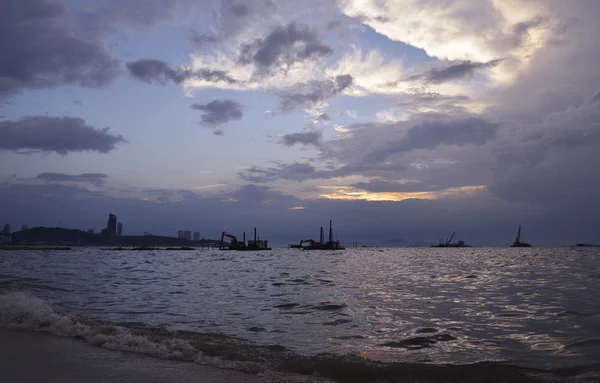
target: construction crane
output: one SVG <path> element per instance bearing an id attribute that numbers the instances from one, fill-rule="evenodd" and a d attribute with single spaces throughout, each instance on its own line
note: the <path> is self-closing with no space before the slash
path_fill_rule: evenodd
<path id="1" fill-rule="evenodd" d="M 446 242 L 446 243 L 444 244 L 449 245 L 454 237 L 456 232 L 453 232 L 451 236 Z"/>
<path id="2" fill-rule="evenodd" d="M 245 241 L 238 241 L 236 236 L 223 231 L 222 234 L 219 249 L 222 250 L 227 249 L 224 245 L 224 238 L 226 237 L 231 238 L 231 243 L 229 247 L 227 248 L 232 249 L 236 249 L 245 248 L 246 246 Z"/>
<path id="3" fill-rule="evenodd" d="M 302 245 L 305 243 L 310 243 L 308 244 L 312 245 L 314 244 L 314 240 L 310 239 L 306 239 L 308 240 L 301 240 L 299 246 L 299 248 L 302 248 Z"/>

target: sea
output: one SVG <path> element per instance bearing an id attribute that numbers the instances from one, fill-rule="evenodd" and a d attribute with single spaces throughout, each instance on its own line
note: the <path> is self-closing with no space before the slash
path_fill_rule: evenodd
<path id="1" fill-rule="evenodd" d="M 67 251 L 0 251 L 0 327 L 45 332 L 64 337 L 73 337 L 99 347 L 256 373 L 268 371 L 341 381 L 416 382 L 600 382 L 600 248 L 364 248 L 335 251 L 305 251 L 285 248 L 259 252 L 205 250 L 181 251 L 114 251 L 83 247 Z"/>

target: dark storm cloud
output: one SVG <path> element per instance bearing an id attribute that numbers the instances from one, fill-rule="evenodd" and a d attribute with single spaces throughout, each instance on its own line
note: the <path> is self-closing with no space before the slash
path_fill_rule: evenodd
<path id="1" fill-rule="evenodd" d="M 575 213 L 588 212 L 592 209 L 598 210 L 598 196 L 600 192 L 600 171 L 596 165 L 600 160 L 598 152 L 598 140 L 595 144 L 580 146 L 575 150 L 568 150 L 553 152 L 545 156 L 544 161 L 532 166 L 517 164 L 498 164 L 505 167 L 502 172 L 496 172 L 496 180 L 488 187 L 492 194 L 510 202 L 519 203 L 525 203 L 531 206 L 541 207 L 549 211 L 562 211 L 569 210 Z"/>
<path id="2" fill-rule="evenodd" d="M 276 92 L 277 100 L 278 104 L 277 109 L 284 113 L 289 112 L 295 109 L 309 107 L 314 105 L 319 102 L 332 98 L 342 92 L 353 84 L 353 76 L 348 75 L 338 75 L 333 80 L 313 81 L 297 84 L 292 87 Z"/>
<path id="3" fill-rule="evenodd" d="M 203 124 L 213 127 L 217 127 L 223 124 L 233 121 L 241 120 L 243 116 L 243 106 L 235 100 L 225 99 L 217 99 L 206 104 L 192 104 L 192 108 L 203 112 L 201 119 Z M 215 135 L 221 135 L 224 133 L 220 128 L 215 131 Z"/>
<path id="4" fill-rule="evenodd" d="M 42 173 L 37 176 L 36 179 L 51 182 L 62 182 L 83 183 L 87 183 L 96 186 L 103 186 L 108 177 L 106 174 L 98 173 L 88 173 L 76 175 L 72 175 L 61 173 L 57 173 L 45 172 L 47 173 Z"/>
<path id="5" fill-rule="evenodd" d="M 294 64 L 299 62 L 321 58 L 329 55 L 333 52 L 332 48 L 323 43 L 316 30 L 312 29 L 308 25 L 292 22 L 286 26 L 280 26 L 275 28 L 265 37 L 261 39 L 256 39 L 254 42 L 242 45 L 239 61 L 244 64 L 254 64 L 257 68 L 258 74 L 265 74 L 277 70 L 283 69 L 285 70 Z"/>
<path id="6" fill-rule="evenodd" d="M 70 117 L 29 116 L 17 121 L 0 121 L 0 149 L 8 150 L 17 152 L 26 151 L 55 152 L 62 155 L 66 155 L 70 152 L 93 151 L 105 153 L 115 149 L 117 145 L 127 141 L 120 135 L 111 135 L 108 128 L 98 129 L 86 124 L 83 119 Z"/>
<path id="7" fill-rule="evenodd" d="M 450 122 L 426 122 L 416 125 L 408 130 L 404 137 L 380 146 L 368 153 L 364 158 L 368 162 L 377 163 L 383 161 L 391 155 L 406 152 L 417 149 L 432 149 L 442 145 L 452 145 L 461 146 L 471 144 L 480 145 L 495 137 L 500 125 L 496 123 L 492 123 L 480 118 L 475 117 L 473 118 Z M 391 129 L 396 123 L 386 124 Z"/>
<path id="8" fill-rule="evenodd" d="M 0 96 L 14 93 L 26 89 L 34 89 L 47 88 L 67 84 L 75 84 L 86 87 L 100 87 L 109 83 L 118 76 L 118 62 L 114 60 L 96 35 L 85 36 L 73 27 L 76 23 L 72 22 L 65 2 L 58 0 L 22 0 L 18 1 L 0 1 Z"/>
<path id="9" fill-rule="evenodd" d="M 412 76 L 408 80 L 422 80 L 429 83 L 439 84 L 445 82 L 473 77 L 476 71 L 497 66 L 504 60 L 502 59 L 498 59 L 483 63 L 468 61 L 461 61 L 450 65 L 442 69 L 434 68 L 423 74 Z"/>
<path id="10" fill-rule="evenodd" d="M 150 84 L 155 82 L 164 85 L 170 81 L 178 84 L 189 79 L 201 79 L 212 82 L 221 82 L 234 83 L 235 79 L 231 78 L 225 71 L 217 70 L 202 69 L 194 71 L 185 69 L 174 69 L 167 63 L 163 61 L 154 59 L 141 59 L 136 61 L 127 63 L 127 67 L 131 75 L 139 80 Z"/>
<path id="11" fill-rule="evenodd" d="M 289 147 L 298 144 L 306 146 L 312 145 L 318 147 L 322 145 L 323 135 L 322 130 L 308 130 L 304 132 L 287 134 L 282 137 L 281 142 L 284 145 Z"/>

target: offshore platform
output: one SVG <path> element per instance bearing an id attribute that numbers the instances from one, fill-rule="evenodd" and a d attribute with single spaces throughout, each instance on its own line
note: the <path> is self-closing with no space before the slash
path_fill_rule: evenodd
<path id="1" fill-rule="evenodd" d="M 515 238 L 515 242 L 509 247 L 532 247 L 530 244 L 525 242 L 521 242 L 521 225 L 519 225 L 519 226 L 516 239 Z"/>
<path id="2" fill-rule="evenodd" d="M 452 242 L 452 240 L 457 232 L 453 232 L 449 239 L 444 240 L 443 238 L 439 238 L 439 241 L 437 245 L 431 245 L 431 247 L 470 247 L 464 241 L 460 240 L 456 242 Z"/>
<path id="3" fill-rule="evenodd" d="M 298 245 L 294 244 L 289 245 L 289 248 L 293 248 L 305 250 L 344 250 L 345 248 L 341 246 L 340 241 L 334 241 L 333 236 L 332 220 L 330 220 L 329 237 L 327 242 L 324 241 L 324 232 L 323 227 L 320 227 L 320 237 L 318 242 L 314 241 L 313 239 L 301 240 Z M 303 244 L 307 244 L 306 246 Z"/>
<path id="4" fill-rule="evenodd" d="M 254 227 L 254 237 L 246 243 L 246 235 L 243 231 L 243 240 L 239 241 L 235 235 L 232 235 L 224 231 L 222 233 L 219 249 L 220 250 L 251 251 L 272 250 L 268 245 L 268 240 L 261 240 L 257 235 L 257 231 Z M 225 236 L 231 239 L 229 246 L 226 246 L 224 240 Z"/>

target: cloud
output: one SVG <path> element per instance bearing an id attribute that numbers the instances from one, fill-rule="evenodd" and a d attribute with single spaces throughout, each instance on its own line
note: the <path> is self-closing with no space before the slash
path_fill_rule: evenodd
<path id="1" fill-rule="evenodd" d="M 402 182 L 381 180 L 379 179 L 375 179 L 367 182 L 359 182 L 352 185 L 354 188 L 373 193 L 399 193 L 426 192 L 438 190 L 441 189 L 435 185 L 427 184 L 423 184 L 422 182 L 409 180 Z"/>
<path id="2" fill-rule="evenodd" d="M 317 59 L 329 55 L 333 52 L 332 48 L 322 42 L 316 31 L 307 25 L 293 21 L 287 25 L 276 27 L 265 37 L 242 45 L 239 60 L 242 64 L 254 64 L 257 69 L 257 73 L 262 75 L 281 70 L 286 71 L 295 64 L 304 61 Z"/>
<path id="3" fill-rule="evenodd" d="M 298 108 L 306 108 L 314 105 L 320 102 L 331 98 L 339 94 L 351 86 L 354 80 L 351 75 L 337 75 L 333 80 L 327 80 L 319 81 L 315 80 L 307 83 L 299 83 L 292 87 L 279 91 L 275 92 L 278 104 L 277 109 L 284 113 L 289 112 Z"/>
<path id="4" fill-rule="evenodd" d="M 42 173 L 37 176 L 36 179 L 51 182 L 63 182 L 82 183 L 86 183 L 90 184 L 94 186 L 103 186 L 108 177 L 106 174 L 98 173 L 88 173 L 76 175 L 72 175 L 61 173 L 50 173 Z"/>
<path id="5" fill-rule="evenodd" d="M 485 191 L 485 186 L 475 185 L 477 186 L 465 186 L 457 188 L 450 188 L 441 190 L 431 191 L 392 192 L 372 192 L 352 187 L 343 187 L 339 188 L 331 187 L 332 191 L 318 195 L 321 197 L 336 200 L 354 200 L 377 201 L 393 201 L 398 202 L 411 199 L 428 200 L 432 200 L 448 198 L 460 198 Z"/>
<path id="6" fill-rule="evenodd" d="M 464 79 L 473 77 L 476 71 L 482 69 L 494 67 L 500 64 L 504 60 L 500 59 L 493 60 L 483 63 L 469 61 L 467 60 L 452 64 L 442 69 L 434 68 L 421 75 L 410 76 L 409 80 L 424 80 L 425 82 L 437 84 L 449 81 Z"/>
<path id="7" fill-rule="evenodd" d="M 194 30 L 190 31 L 190 40 L 199 48 L 204 48 L 208 45 L 217 43 L 224 44 L 246 31 L 255 29 L 255 24 L 264 25 L 268 25 L 270 18 L 278 15 L 277 3 L 270 0 L 257 0 L 250 2 L 228 0 L 224 1 L 213 2 L 203 13 L 205 17 L 204 22 L 209 28 L 211 32 L 207 33 L 199 33 Z"/>
<path id="8" fill-rule="evenodd" d="M 334 29 L 336 29 L 344 25 L 344 21 L 337 19 L 336 19 L 328 22 L 326 26 L 327 30 L 330 31 Z"/>
<path id="9" fill-rule="evenodd" d="M 597 92 L 596 92 L 592 98 L 592 101 L 595 102 L 600 102 L 600 91 L 599 91 Z"/>
<path id="10" fill-rule="evenodd" d="M 317 120 L 324 121 L 331 121 L 331 116 L 326 112 L 322 112 L 317 118 Z"/>
<path id="11" fill-rule="evenodd" d="M 203 124 L 213 127 L 217 127 L 223 124 L 233 121 L 241 120 L 243 116 L 243 106 L 235 100 L 227 99 L 217 99 L 205 104 L 193 104 L 191 108 L 204 112 L 202 115 L 201 120 Z M 224 133 L 220 128 L 215 131 L 215 135 L 221 135 Z"/>
<path id="12" fill-rule="evenodd" d="M 97 2 L 97 7 L 93 10 L 99 22 L 112 24 L 121 27 L 150 28 L 163 21 L 174 21 L 178 11 L 182 11 L 188 14 L 193 13 L 194 8 L 201 3 L 194 0 L 102 0 Z"/>
<path id="13" fill-rule="evenodd" d="M 119 62 L 113 59 L 100 40 L 98 34 L 90 34 L 86 36 L 77 29 L 77 20 L 73 20 L 74 16 L 69 13 L 65 2 L 56 0 L 30 0 L 26 1 L 4 1 L 0 3 L 0 77 L 0 95 L 9 95 L 27 89 L 39 89 L 68 84 L 73 84 L 88 87 L 102 87 L 114 80 L 118 76 Z"/>
<path id="14" fill-rule="evenodd" d="M 281 141 L 282 144 L 289 147 L 298 144 L 305 146 L 311 145 L 317 147 L 321 147 L 323 139 L 323 134 L 322 130 L 308 130 L 298 133 L 293 133 L 282 136 Z"/>
<path id="15" fill-rule="evenodd" d="M 0 185 L 0 209 L 6 222 L 10 222 L 15 226 L 26 224 L 32 227 L 38 225 L 55 226 L 57 219 L 67 220 L 64 212 L 68 212 L 69 227 L 83 229 L 106 227 L 107 205 L 128 228 L 128 232 L 141 234 L 146 230 L 158 235 L 174 236 L 183 226 L 200 232 L 207 238 L 219 238 L 222 229 L 237 234 L 258 226 L 260 235 L 274 244 L 296 243 L 301 237 L 318 235 L 319 222 L 324 222 L 323 213 L 334 221 L 334 226 L 342 242 L 357 241 L 367 243 L 390 240 L 400 235 L 408 240 L 422 240 L 434 242 L 441 235 L 448 235 L 447 230 L 456 230 L 467 243 L 482 245 L 508 245 L 512 241 L 517 224 L 515 214 L 518 206 L 499 202 L 484 193 L 476 193 L 464 198 L 425 200 L 414 199 L 397 202 L 378 202 L 314 199 L 301 200 L 270 187 L 250 187 L 243 185 L 237 189 L 220 196 L 202 196 L 188 191 L 168 190 L 123 190 L 120 197 L 111 196 L 107 191 L 93 192 L 77 185 L 48 183 L 44 184 L 22 184 Z M 534 243 L 566 244 L 593 238 L 595 226 L 574 227 L 569 217 L 537 209 L 519 208 L 519 213 L 526 216 L 527 240 Z M 198 210 L 213 218 L 205 221 L 196 219 Z M 593 220 L 592 215 L 583 210 L 578 215 Z M 306 207 L 302 212 L 287 210 L 295 206 Z M 222 202 L 229 198 L 239 201 Z M 559 234 L 550 238 L 546 233 Z M 28 212 L 25 222 L 23 211 Z"/>
<path id="16" fill-rule="evenodd" d="M 200 79 L 211 82 L 217 82 L 234 83 L 236 80 L 231 77 L 224 71 L 213 69 L 200 69 L 196 70 L 182 69 L 174 69 L 167 63 L 163 61 L 154 59 L 141 59 L 136 61 L 127 63 L 127 67 L 132 76 L 139 80 L 150 84 L 155 82 L 164 85 L 170 81 L 179 84 L 190 79 Z"/>
<path id="17" fill-rule="evenodd" d="M 266 168 L 262 167 L 253 166 L 238 172 L 238 177 L 246 182 L 259 183 L 263 183 L 272 182 L 276 180 L 290 180 L 295 181 L 320 180 L 349 177 L 349 176 L 360 175 L 368 177 L 380 177 L 392 174 L 396 175 L 400 172 L 406 171 L 407 166 L 400 164 L 377 164 L 377 165 L 362 163 L 351 164 L 340 166 L 330 166 L 325 169 L 319 169 L 307 162 L 303 163 L 295 162 L 290 164 L 286 164 L 282 162 L 276 162 L 276 166 Z"/>
<path id="18" fill-rule="evenodd" d="M 277 167 L 266 168 L 262 168 L 255 166 L 250 167 L 242 171 L 238 172 L 238 177 L 246 182 L 259 183 L 264 183 L 273 181 L 278 179 L 302 181 L 303 180 L 312 178 L 316 171 L 315 167 L 307 163 L 296 163 L 289 164 L 277 163 Z"/>
<path id="19" fill-rule="evenodd" d="M 500 125 L 496 123 L 492 123 L 477 117 L 449 122 L 424 122 L 409 129 L 403 137 L 371 150 L 364 158 L 368 162 L 373 162 L 375 163 L 383 161 L 389 156 L 417 149 L 431 149 L 441 145 L 452 145 L 461 146 L 471 144 L 480 145 L 493 138 L 496 134 Z M 393 124 L 387 128 L 393 128 Z"/>
<path id="20" fill-rule="evenodd" d="M 385 2 L 374 0 L 342 0 L 341 9 L 346 15 L 359 18 L 366 24 L 379 33 L 393 40 L 400 41 L 425 50 L 429 56 L 452 60 L 471 60 L 482 62 L 493 60 L 500 51 L 526 55 L 543 46 L 548 37 L 547 26 L 538 21 L 547 18 L 548 9 L 540 2 L 529 2 L 524 6 L 516 7 L 510 2 L 481 1 L 476 4 L 465 2 L 430 2 L 418 0 L 396 0 Z M 529 36 L 528 42 L 524 40 L 525 35 Z M 525 47 L 524 51 L 518 50 Z"/>
<path id="21" fill-rule="evenodd" d="M 554 10 L 558 5 L 554 2 L 532 1 L 525 4 L 509 1 L 479 1 L 475 3 L 458 1 L 452 2 L 442 2 L 415 0 L 392 0 L 383 2 L 376 0 L 340 0 L 340 9 L 345 15 L 356 18 L 376 31 L 392 40 L 402 42 L 424 50 L 429 56 L 448 60 L 469 60 L 475 62 L 487 62 L 498 57 L 514 58 L 514 60 L 506 61 L 491 70 L 489 76 L 495 83 L 510 84 L 518 78 L 518 74 L 525 70 L 536 53 L 557 38 L 564 26 L 555 18 L 563 13 Z"/>
<path id="22" fill-rule="evenodd" d="M 93 151 L 105 153 L 115 149 L 118 144 L 126 142 L 122 135 L 111 135 L 108 128 L 98 129 L 86 124 L 83 119 L 70 117 L 29 116 L 17 121 L 0 121 L 0 149 L 17 152 L 26 151 L 55 152 L 64 156 L 70 152 Z"/>
<path id="23" fill-rule="evenodd" d="M 290 200 L 297 201 L 297 198 L 290 195 L 286 195 L 273 189 L 272 187 L 254 185 L 248 184 L 250 185 L 243 185 L 239 188 L 231 193 L 230 196 L 238 201 L 243 202 L 263 203 L 273 201 Z"/>

